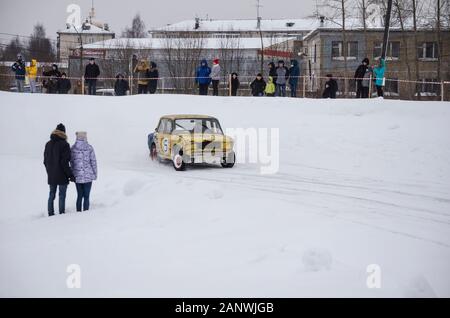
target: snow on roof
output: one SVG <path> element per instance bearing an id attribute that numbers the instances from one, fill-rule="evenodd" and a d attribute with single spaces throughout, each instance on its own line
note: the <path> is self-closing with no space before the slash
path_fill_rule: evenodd
<path id="1" fill-rule="evenodd" d="M 191 39 L 183 38 L 172 38 L 168 39 L 164 38 L 119 38 L 117 39 L 111 39 L 88 44 L 83 46 L 84 49 L 123 49 L 127 48 L 136 49 L 162 49 L 166 48 L 170 45 L 175 48 L 179 46 L 188 48 L 192 48 L 194 45 L 187 45 Z M 261 49 L 261 38 L 231 38 L 227 39 L 223 38 L 204 38 L 197 41 L 203 41 L 202 48 L 207 49 L 233 48 L 248 49 Z M 275 45 L 289 40 L 293 40 L 294 38 L 285 38 L 263 38 L 263 43 L 264 47 Z"/>
<path id="2" fill-rule="evenodd" d="M 58 31 L 57 33 L 61 33 L 70 34 L 74 33 L 91 34 L 113 34 L 115 33 L 109 30 L 106 30 L 93 24 L 86 22 L 85 21 L 82 25 L 78 25 L 76 26 L 72 25 L 68 25 L 68 28 L 63 30 Z"/>
<path id="3" fill-rule="evenodd" d="M 261 19 L 261 31 L 292 31 L 296 32 L 301 31 L 308 31 L 313 29 L 318 26 L 319 22 L 317 18 L 303 18 L 299 19 Z M 205 20 L 199 19 L 199 27 L 197 31 L 215 32 L 234 31 L 258 31 L 256 19 L 232 20 Z M 159 28 L 154 29 L 154 31 L 193 31 L 195 28 L 196 20 L 186 20 Z"/>

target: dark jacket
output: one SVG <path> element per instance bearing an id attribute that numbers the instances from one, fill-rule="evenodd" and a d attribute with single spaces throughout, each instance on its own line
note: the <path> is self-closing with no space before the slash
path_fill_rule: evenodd
<path id="1" fill-rule="evenodd" d="M 276 83 L 277 78 L 277 74 L 276 67 L 274 63 L 275 62 L 271 62 L 268 64 L 272 67 L 269 68 L 269 76 L 271 76 L 273 80 L 274 83 Z"/>
<path id="2" fill-rule="evenodd" d="M 292 60 L 291 62 L 293 66 L 289 69 L 289 74 L 290 78 L 289 79 L 289 83 L 290 85 L 295 86 L 298 84 L 300 73 L 300 69 L 297 60 Z"/>
<path id="3" fill-rule="evenodd" d="M 94 63 L 95 64 L 90 64 L 90 63 L 86 66 L 85 71 L 85 75 L 84 75 L 86 80 L 96 80 L 96 79 L 100 74 L 100 70 L 98 65 Z"/>
<path id="4" fill-rule="evenodd" d="M 266 86 L 266 82 L 261 77 L 261 80 L 255 79 L 250 85 L 253 97 L 254 96 L 263 96 Z"/>
<path id="5" fill-rule="evenodd" d="M 323 98 L 336 98 L 336 94 L 338 90 L 338 86 L 337 81 L 331 78 L 325 84 L 325 89 L 323 93 Z"/>
<path id="6" fill-rule="evenodd" d="M 61 76 L 61 73 L 60 73 L 56 64 L 54 64 L 51 70 L 43 72 L 43 76 L 50 77 L 47 79 L 45 79 L 43 84 L 46 89 L 47 87 L 48 93 L 56 93 L 58 90 L 58 81 Z"/>
<path id="7" fill-rule="evenodd" d="M 73 179 L 73 175 L 69 164 L 70 160 L 71 153 L 69 144 L 67 142 L 67 137 L 65 133 L 58 130 L 52 132 L 50 137 L 50 141 L 46 143 L 44 154 L 44 165 L 45 165 L 48 177 L 48 185 L 65 185 L 69 183 L 69 179 Z"/>
<path id="8" fill-rule="evenodd" d="M 26 68 L 24 63 L 23 60 L 17 60 L 12 66 L 11 68 L 12 70 L 15 74 L 15 79 L 18 80 L 25 80 Z"/>
<path id="9" fill-rule="evenodd" d="M 116 80 L 114 89 L 115 91 L 115 95 L 118 96 L 125 96 L 127 92 L 130 88 L 129 87 L 129 82 L 124 79 L 119 79 L 118 75 Z"/>
<path id="10" fill-rule="evenodd" d="M 196 83 L 204 85 L 207 84 L 209 85 L 211 83 L 211 79 L 210 75 L 211 73 L 211 69 L 208 65 L 206 60 L 205 59 L 201 61 L 201 66 L 197 68 L 196 75 Z"/>
<path id="11" fill-rule="evenodd" d="M 147 72 L 147 78 L 149 78 L 149 81 L 148 86 L 150 94 L 154 94 L 156 92 L 157 88 L 157 84 L 159 76 L 159 71 L 158 71 L 156 63 L 152 62 L 151 63 L 151 67 Z"/>
<path id="12" fill-rule="evenodd" d="M 231 87 L 232 95 L 235 96 L 236 96 L 238 90 L 240 86 L 240 82 L 237 76 L 237 73 L 232 73 L 232 77 L 234 75 L 236 75 L 236 78 L 231 77 Z"/>
<path id="13" fill-rule="evenodd" d="M 59 94 L 68 94 L 71 88 L 71 83 L 69 79 L 65 78 L 60 78 L 57 83 L 57 90 Z"/>

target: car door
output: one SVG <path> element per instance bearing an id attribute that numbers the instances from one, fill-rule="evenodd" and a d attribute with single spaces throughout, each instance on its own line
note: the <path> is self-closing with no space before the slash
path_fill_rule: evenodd
<path id="1" fill-rule="evenodd" d="M 158 132 L 158 134 L 157 138 L 159 146 L 160 156 L 167 159 L 171 159 L 171 143 L 172 121 L 169 119 L 162 119 L 161 122 L 160 128 L 160 132 Z"/>
<path id="2" fill-rule="evenodd" d="M 160 120 L 155 132 L 154 139 L 156 146 L 157 151 L 159 155 L 159 156 L 163 156 L 162 148 L 161 145 L 161 141 L 164 134 L 165 119 L 162 119 Z"/>

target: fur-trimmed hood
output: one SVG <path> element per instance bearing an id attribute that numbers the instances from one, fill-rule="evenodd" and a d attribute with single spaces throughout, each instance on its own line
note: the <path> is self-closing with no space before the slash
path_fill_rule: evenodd
<path id="1" fill-rule="evenodd" d="M 67 140 L 67 134 L 62 131 L 58 130 L 54 130 L 51 134 L 50 138 L 53 139 L 51 140 L 58 139 Z"/>

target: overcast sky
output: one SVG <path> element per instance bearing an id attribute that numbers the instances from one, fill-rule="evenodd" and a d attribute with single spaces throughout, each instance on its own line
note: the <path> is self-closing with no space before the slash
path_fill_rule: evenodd
<path id="1" fill-rule="evenodd" d="M 256 0 L 128 0 L 94 0 L 97 20 L 108 23 L 113 31 L 119 36 L 124 27 L 130 24 L 133 17 L 136 13 L 140 13 L 146 24 L 147 28 L 156 27 L 187 19 L 192 19 L 197 15 L 201 17 L 208 17 L 213 19 L 252 18 L 256 17 Z M 91 6 L 91 0 L 0 0 L 0 33 L 9 33 L 23 35 L 31 34 L 35 23 L 42 22 L 46 28 L 48 37 L 55 39 L 57 30 L 64 29 L 67 16 L 66 9 L 68 5 L 72 3 L 80 5 L 83 17 L 87 16 Z M 315 0 L 261 0 L 261 17 L 266 18 L 300 18 L 313 13 Z M 0 38 L 4 40 L 5 36 L 0 34 Z"/>

